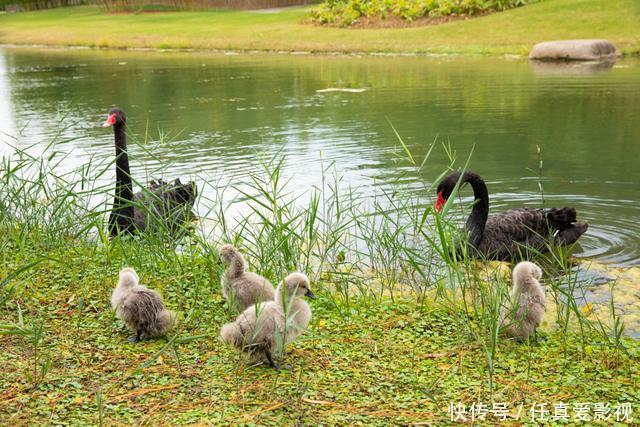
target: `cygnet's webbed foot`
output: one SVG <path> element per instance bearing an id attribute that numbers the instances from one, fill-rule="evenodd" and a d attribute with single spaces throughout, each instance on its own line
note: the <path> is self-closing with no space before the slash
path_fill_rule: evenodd
<path id="1" fill-rule="evenodd" d="M 264 353 L 268 362 L 270 366 L 277 370 L 279 370 L 279 368 L 277 364 L 274 361 L 269 351 L 264 351 Z"/>
<path id="2" fill-rule="evenodd" d="M 285 370 L 290 370 L 292 369 L 291 365 L 287 364 L 280 365 L 276 363 L 273 359 L 272 355 L 267 351 L 265 351 L 265 355 L 270 366 L 274 368 L 276 371 Z"/>
<path id="3" fill-rule="evenodd" d="M 546 341 L 548 338 L 547 334 L 536 330 L 534 333 L 533 338 L 533 342 L 536 343 L 540 343 Z"/>
<path id="4" fill-rule="evenodd" d="M 141 337 L 142 333 L 139 331 L 137 331 L 135 335 L 128 338 L 127 341 L 129 342 L 136 343 L 141 341 Z"/>
<path id="5" fill-rule="evenodd" d="M 292 370 L 292 366 L 289 364 L 282 364 L 274 363 L 270 365 L 277 371 L 286 370 L 286 371 L 290 371 Z"/>

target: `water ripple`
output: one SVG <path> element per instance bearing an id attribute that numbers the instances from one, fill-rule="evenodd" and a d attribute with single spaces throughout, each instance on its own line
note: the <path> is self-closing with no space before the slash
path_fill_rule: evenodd
<path id="1" fill-rule="evenodd" d="M 640 212 L 637 186 L 640 181 L 640 132 L 635 115 L 640 109 L 640 61 L 626 58 L 622 67 L 591 74 L 562 74 L 555 70 L 534 70 L 528 62 L 481 58 L 350 58 L 242 56 L 236 57 L 60 50 L 0 49 L 0 152 L 6 153 L 5 142 L 23 147 L 39 142 L 69 156 L 62 166 L 70 169 L 91 157 L 107 163 L 113 160 L 113 135 L 98 127 L 110 105 L 120 105 L 129 116 L 131 166 L 134 177 L 141 182 L 153 177 L 196 179 L 203 186 L 207 199 L 216 197 L 216 188 L 238 186 L 252 174 L 262 174 L 261 161 L 278 153 L 287 157 L 283 173 L 296 193 L 308 191 L 322 181 L 323 168 L 341 175 L 344 188 L 354 188 L 365 199 L 390 188 L 416 197 L 419 203 L 432 204 L 431 183 L 450 163 L 449 155 L 462 164 L 473 148 L 471 168 L 486 177 L 491 196 L 491 212 L 519 206 L 573 206 L 590 227 L 576 248 L 576 254 L 623 266 L 640 265 Z M 402 159 L 405 154 L 389 121 L 420 163 L 438 136 L 438 145 L 420 173 Z M 367 87 L 364 93 L 316 93 L 326 87 Z M 105 185 L 113 181 L 113 170 L 100 177 Z M 542 179 L 534 176 L 543 157 Z M 467 189 L 462 202 L 470 207 L 471 198 Z M 544 198 L 537 187 L 540 180 Z"/>

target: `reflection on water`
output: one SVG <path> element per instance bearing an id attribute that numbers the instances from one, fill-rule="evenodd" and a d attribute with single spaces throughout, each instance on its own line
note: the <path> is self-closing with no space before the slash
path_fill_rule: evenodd
<path id="1" fill-rule="evenodd" d="M 543 75 L 547 74 L 554 75 L 590 75 L 607 72 L 615 65 L 616 61 L 614 60 L 592 61 L 547 61 L 531 60 L 530 65 L 537 74 Z"/>
<path id="2" fill-rule="evenodd" d="M 11 100 L 11 94 L 8 67 L 5 64 L 5 56 L 0 54 L 0 117 L 3 117 L 0 121 L 0 156 L 10 152 L 9 143 L 14 142 L 14 137 L 17 133 L 15 126 L 15 121 L 13 117 L 13 106 Z"/>
<path id="3" fill-rule="evenodd" d="M 581 219 L 591 224 L 576 253 L 620 265 L 640 265 L 640 208 L 637 186 L 640 181 L 640 129 L 636 122 L 640 104 L 640 60 L 623 60 L 605 71 L 572 73 L 541 71 L 527 61 L 479 58 L 363 57 L 312 57 L 184 54 L 18 49 L 1 49 L 0 54 L 0 140 L 6 152 L 7 142 L 24 146 L 56 140 L 55 149 L 67 153 L 69 168 L 91 156 L 108 161 L 113 154 L 113 135 L 98 127 L 110 106 L 118 105 L 128 113 L 130 138 L 140 143 L 131 145 L 132 174 L 141 181 L 151 176 L 180 177 L 219 186 L 242 182 L 249 172 L 258 170 L 258 157 L 281 153 L 287 155 L 286 172 L 298 192 L 318 184 L 324 166 L 333 162 L 347 184 L 367 195 L 374 187 L 402 180 L 408 190 L 422 195 L 429 204 L 432 196 L 423 192 L 424 185 L 436 178 L 448 162 L 445 150 L 436 150 L 421 177 L 398 162 L 399 146 L 389 122 L 393 124 L 418 159 L 424 156 L 435 137 L 452 146 L 461 160 L 475 147 L 471 167 L 485 177 L 490 190 L 492 211 L 517 206 L 575 206 Z M 538 188 L 538 145 L 542 149 L 544 202 Z M 319 91 L 329 88 L 368 89 L 364 91 Z M 113 180 L 111 172 L 103 178 Z"/>

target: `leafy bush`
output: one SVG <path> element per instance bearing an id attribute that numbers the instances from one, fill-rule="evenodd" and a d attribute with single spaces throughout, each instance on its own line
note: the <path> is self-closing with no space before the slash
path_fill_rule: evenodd
<path id="1" fill-rule="evenodd" d="M 454 16 L 471 16 L 487 12 L 504 10 L 528 4 L 536 0 L 327 0 L 312 10 L 311 15 L 313 21 L 317 23 L 343 26 L 347 26 L 357 23 L 360 18 L 373 18 L 386 19 L 391 16 L 410 22 L 420 18 Z"/>

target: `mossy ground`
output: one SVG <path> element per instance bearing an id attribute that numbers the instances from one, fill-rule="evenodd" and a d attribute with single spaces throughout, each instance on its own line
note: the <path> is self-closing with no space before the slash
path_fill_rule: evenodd
<path id="1" fill-rule="evenodd" d="M 69 240 L 47 249 L 35 243 L 21 246 L 20 251 L 5 247 L 0 272 L 2 277 L 44 253 L 50 258 L 13 280 L 14 294 L 0 309 L 0 324 L 23 324 L 23 330 L 42 323 L 44 337 L 35 348 L 31 335 L 0 334 L 0 425 L 61 423 L 79 425 L 99 424 L 101 418 L 105 425 L 247 424 L 266 425 L 377 425 L 449 422 L 449 403 L 508 402 L 513 416 L 523 403 L 522 420 L 527 421 L 529 407 L 534 403 L 587 402 L 638 402 L 640 398 L 640 345 L 635 341 L 625 341 L 629 353 L 617 353 L 592 335 L 566 334 L 547 324 L 545 338 L 535 345 L 500 340 L 495 360 L 494 389 L 490 390 L 485 348 L 471 332 L 475 319 L 464 319 L 455 308 L 430 298 L 421 303 L 410 297 L 372 301 L 354 296 L 348 304 L 335 290 L 329 276 L 313 286 L 319 298 L 312 303 L 313 317 L 308 334 L 288 348 L 286 358 L 293 370 L 277 372 L 265 366 L 246 367 L 235 352 L 216 339 L 221 325 L 234 317 L 226 308 L 219 291 L 218 267 L 201 256 L 144 256 L 144 241 L 134 240 L 119 248 L 107 248 L 91 242 Z M 146 285 L 160 290 L 170 308 L 180 313 L 180 323 L 168 348 L 164 339 L 133 344 L 125 341 L 129 334 L 111 312 L 108 301 L 120 267 L 132 262 Z M 42 366 L 50 359 L 48 373 L 41 378 Z M 515 424 L 522 422 L 512 418 L 506 421 Z"/>
<path id="2" fill-rule="evenodd" d="M 548 0 L 523 7 L 472 19 L 412 28 L 376 28 L 360 29 L 330 28 L 309 23 L 310 8 L 294 8 L 268 14 L 240 11 L 180 12 L 145 14 L 110 14 L 97 7 L 89 6 L 0 15 L 0 43 L 13 44 L 38 44 L 56 46 L 74 45 L 107 48 L 198 49 L 281 51 L 340 52 L 454 53 L 461 54 L 527 54 L 535 43 L 548 40 L 586 38 L 607 38 L 624 52 L 631 54 L 640 52 L 640 4 L 635 0 L 619 0 L 607 2 L 600 0 Z"/>

